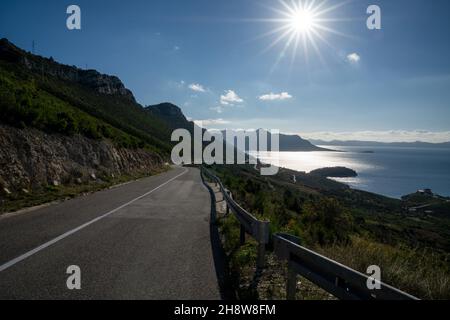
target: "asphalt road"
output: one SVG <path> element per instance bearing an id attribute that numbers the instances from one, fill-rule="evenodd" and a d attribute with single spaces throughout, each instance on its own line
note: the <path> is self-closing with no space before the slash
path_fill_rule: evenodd
<path id="1" fill-rule="evenodd" d="M 177 168 L 172 171 L 115 188 L 22 214 L 0 217 L 0 299 L 221 299 L 211 242 L 210 227 L 211 200 L 208 191 L 202 184 L 199 170 L 191 168 Z M 66 272 L 68 267 L 74 265 L 79 266 L 81 271 L 81 290 L 69 290 L 66 283 L 69 276 Z"/>

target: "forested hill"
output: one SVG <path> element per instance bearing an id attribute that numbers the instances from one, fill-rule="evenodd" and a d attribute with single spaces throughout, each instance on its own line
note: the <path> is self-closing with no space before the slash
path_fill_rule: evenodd
<path id="1" fill-rule="evenodd" d="M 188 120 L 183 113 L 181 109 L 177 106 L 171 103 L 166 102 L 159 104 L 145 107 L 146 112 L 150 115 L 152 115 L 166 122 L 167 125 L 173 130 L 183 128 L 181 129 L 186 129 L 193 133 L 194 123 Z"/>
<path id="2" fill-rule="evenodd" d="M 117 77 L 104 75 L 94 70 L 83 70 L 73 66 L 64 65 L 56 62 L 51 58 L 46 58 L 34 55 L 15 46 L 6 39 L 1 39 L 0 44 L 0 108 L 1 122 L 17 127 L 33 127 L 49 133 L 59 133 L 67 135 L 80 134 L 89 138 L 98 139 L 106 138 L 113 141 L 116 145 L 129 148 L 148 148 L 164 156 L 170 154 L 170 136 L 171 130 L 168 124 L 156 115 L 148 112 L 136 102 L 134 96 Z"/>
<path id="3" fill-rule="evenodd" d="M 172 145 L 170 140 L 174 125 L 184 127 L 191 125 L 175 105 L 164 104 L 147 109 L 137 103 L 131 91 L 126 88 L 119 78 L 102 74 L 94 70 L 85 70 L 61 64 L 52 59 L 34 55 L 15 46 L 6 39 L 1 39 L 0 47 L 0 203 L 12 204 L 0 207 L 0 213 L 6 211 L 59 198 L 67 193 L 77 194 L 65 187 L 80 190 L 96 182 L 102 186 L 139 176 L 148 175 L 165 169 L 165 163 L 169 162 Z"/>

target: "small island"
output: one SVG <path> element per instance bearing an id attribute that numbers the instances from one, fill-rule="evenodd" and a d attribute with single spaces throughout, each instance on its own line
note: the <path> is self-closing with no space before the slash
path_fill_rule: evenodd
<path id="1" fill-rule="evenodd" d="M 356 177 L 358 176 L 357 172 L 351 169 L 344 167 L 330 167 L 326 168 L 323 168 L 314 170 L 310 172 L 311 175 L 320 176 L 320 177 L 329 178 L 347 178 Z"/>

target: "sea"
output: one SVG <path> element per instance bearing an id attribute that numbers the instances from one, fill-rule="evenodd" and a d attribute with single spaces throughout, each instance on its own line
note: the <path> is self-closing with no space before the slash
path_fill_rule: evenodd
<path id="1" fill-rule="evenodd" d="M 450 149 L 446 148 L 378 147 L 320 146 L 328 149 L 337 150 L 342 152 L 281 152 L 277 153 L 271 152 L 259 153 L 259 158 L 263 162 L 298 171 L 308 172 L 320 168 L 342 166 L 355 170 L 359 176 L 355 178 L 334 178 L 334 180 L 344 183 L 353 188 L 383 195 L 394 198 L 400 198 L 405 195 L 415 192 L 420 189 L 430 188 L 434 193 L 444 196 L 450 196 Z"/>

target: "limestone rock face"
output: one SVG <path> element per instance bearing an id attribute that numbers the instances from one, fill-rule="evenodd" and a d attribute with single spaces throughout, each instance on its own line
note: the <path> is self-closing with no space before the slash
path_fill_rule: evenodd
<path id="1" fill-rule="evenodd" d="M 116 176 L 123 174 L 145 173 L 163 166 L 165 161 L 158 155 L 149 151 L 140 149 L 135 150 L 119 148 L 107 141 L 92 140 L 80 135 L 70 136 L 55 134 L 48 134 L 35 129 L 20 129 L 0 124 L 0 181 L 1 187 L 12 191 L 24 189 L 31 190 L 49 185 L 73 183 L 78 184 L 97 178 Z"/>
<path id="2" fill-rule="evenodd" d="M 94 70 L 85 70 L 72 66 L 65 65 L 55 62 L 51 57 L 50 59 L 38 56 L 32 55 L 15 46 L 6 39 L 0 39 L 0 59 L 24 65 L 28 69 L 40 74 L 50 75 L 61 80 L 75 82 L 88 87 L 96 91 L 101 94 L 120 96 L 135 102 L 135 98 L 130 90 L 126 89 L 124 85 L 118 77 L 102 74 Z"/>

